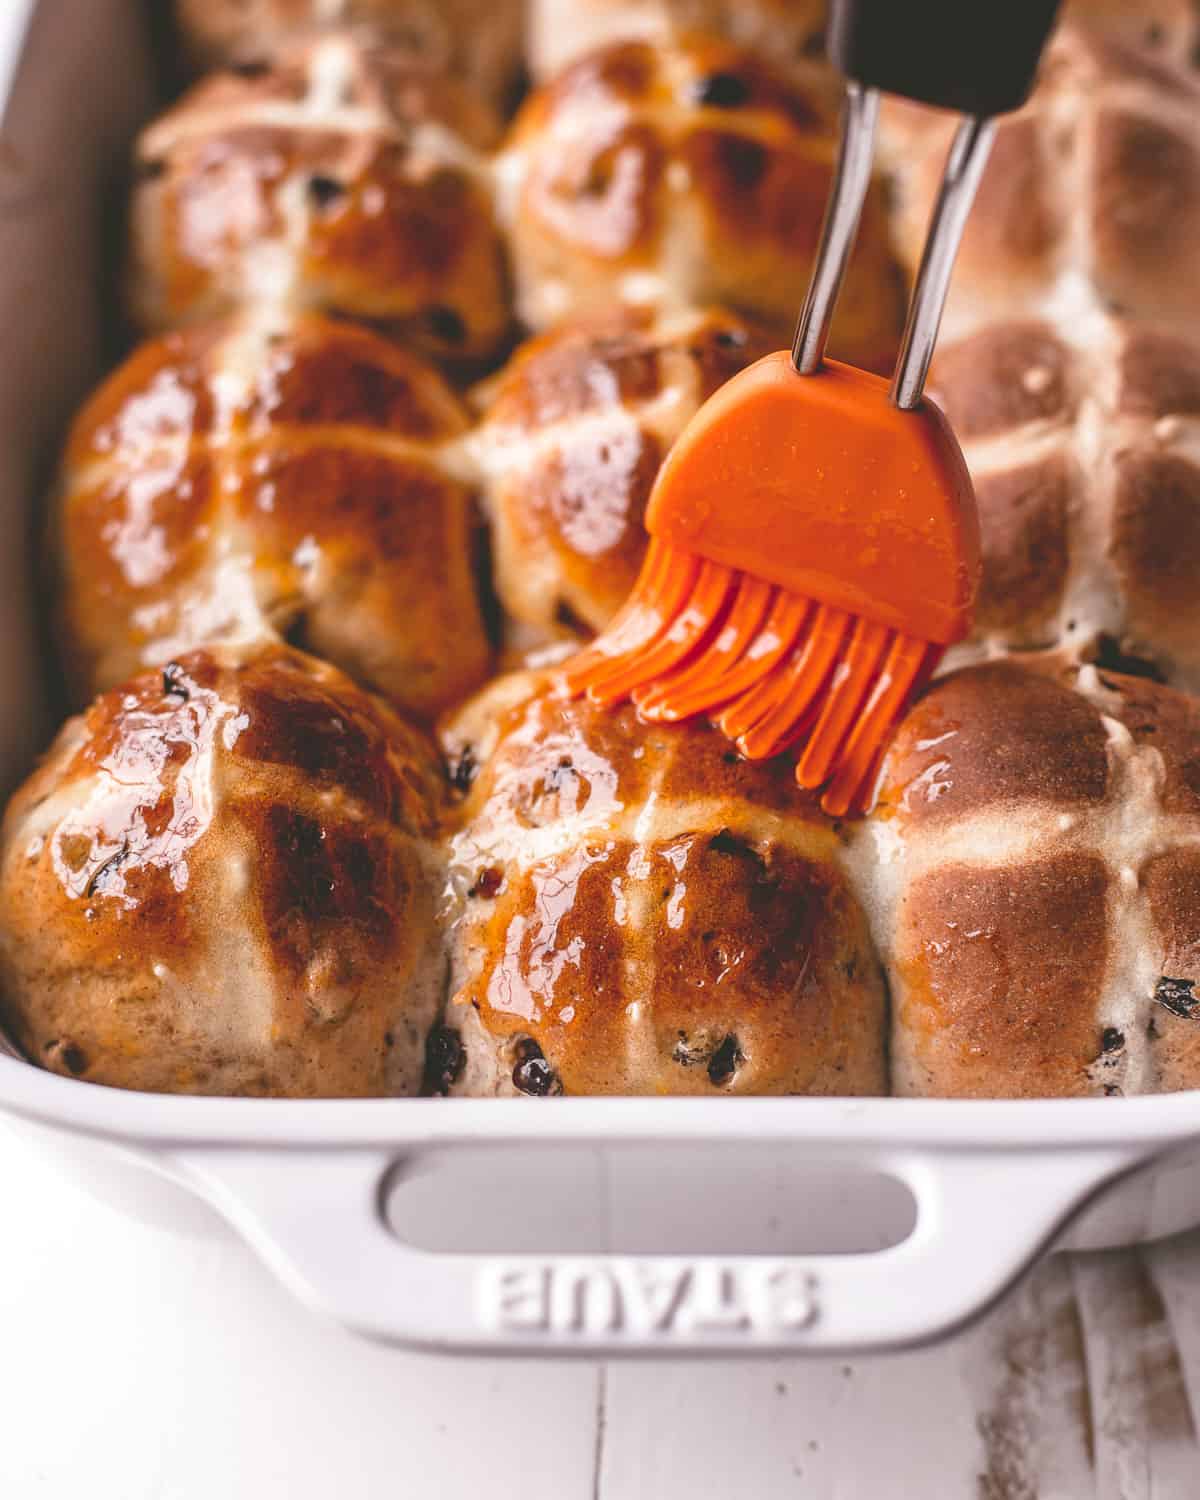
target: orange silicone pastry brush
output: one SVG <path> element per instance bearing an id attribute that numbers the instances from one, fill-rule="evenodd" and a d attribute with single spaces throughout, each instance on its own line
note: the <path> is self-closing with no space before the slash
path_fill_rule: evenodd
<path id="1" fill-rule="evenodd" d="M 631 596 L 605 632 L 562 670 L 566 691 L 608 706 L 632 698 L 643 718 L 665 724 L 707 714 L 750 760 L 794 752 L 799 784 L 822 792 L 825 811 L 838 816 L 868 803 L 890 730 L 950 646 L 968 635 L 980 573 L 978 513 L 962 453 L 943 415 L 922 395 L 958 245 L 990 145 L 993 114 L 1016 107 L 1027 94 L 1056 5 L 1028 0 L 976 9 L 957 0 L 834 0 L 831 51 L 848 78 L 839 162 L 814 271 L 792 351 L 769 355 L 727 383 L 699 410 L 662 465 L 647 508 L 648 552 Z M 869 183 L 880 88 L 968 111 L 948 155 L 893 380 L 824 359 L 826 340 Z"/>

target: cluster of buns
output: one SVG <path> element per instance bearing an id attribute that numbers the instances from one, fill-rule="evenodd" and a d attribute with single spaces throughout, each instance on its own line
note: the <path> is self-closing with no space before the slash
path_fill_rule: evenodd
<path id="1" fill-rule="evenodd" d="M 837 90 L 821 60 L 822 0 L 537 0 L 524 55 L 513 0 L 176 3 L 188 57 L 214 71 L 145 131 L 137 151 L 126 306 L 144 341 L 88 401 L 69 436 L 51 503 L 57 630 L 72 691 L 84 703 L 10 805 L 0 842 L 0 1017 L 29 1057 L 59 1072 L 127 1087 L 221 1093 L 1118 1095 L 1200 1084 L 1200 702 L 1200 383 L 1200 282 L 1191 252 L 1200 205 L 1195 14 L 1183 0 L 1131 10 L 1107 0 L 1073 0 L 1030 105 L 1003 124 L 964 252 L 932 383 L 962 440 L 982 506 L 985 576 L 975 638 L 900 724 L 867 819 L 833 821 L 795 783 L 789 759 L 749 764 L 706 722 L 664 729 L 561 697 L 552 664 L 491 676 L 516 654 L 560 651 L 610 620 L 641 564 L 648 493 L 670 445 L 709 394 L 791 333 L 832 175 Z M 945 117 L 897 104 L 883 124 L 890 184 L 870 199 L 838 326 L 840 353 L 885 369 L 949 130 Z M 498 116 L 525 57 L 538 83 L 506 130 Z"/>

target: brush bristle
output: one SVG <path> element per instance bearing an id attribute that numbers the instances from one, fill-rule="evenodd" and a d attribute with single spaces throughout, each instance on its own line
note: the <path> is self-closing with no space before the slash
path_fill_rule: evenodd
<path id="1" fill-rule="evenodd" d="M 724 565 L 698 559 L 654 538 L 631 598 L 601 637 L 564 668 L 565 691 L 608 707 L 631 698 L 644 719 L 665 724 L 709 714 L 746 759 L 763 759 L 789 749 L 797 753 L 796 781 L 807 790 L 825 786 L 821 806 L 834 817 L 861 808 L 870 795 L 889 732 L 910 699 L 931 675 L 944 648 L 776 587 Z"/>

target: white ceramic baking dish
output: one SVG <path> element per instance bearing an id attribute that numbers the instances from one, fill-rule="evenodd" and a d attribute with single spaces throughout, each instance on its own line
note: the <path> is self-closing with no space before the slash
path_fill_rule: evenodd
<path id="1" fill-rule="evenodd" d="M 162 1097 L 115 1091 L 50 1075 L 0 1054 L 0 1108 L 106 1192 L 178 1216 L 180 1185 L 216 1206 L 300 1295 L 362 1333 L 429 1349 L 568 1354 L 818 1352 L 906 1346 L 944 1334 L 983 1310 L 1046 1248 L 1123 1245 L 1200 1224 L 1200 1103 L 1195 1094 L 1126 1100 L 1005 1102 L 804 1099 L 288 1102 Z M 10 787 L 49 728 L 41 701 L 28 514 L 71 406 L 100 370 L 102 311 L 113 282 L 100 263 L 106 183 L 152 98 L 150 52 L 134 0 L 0 0 L 0 513 L 7 523 L 0 565 L 0 771 Z"/>

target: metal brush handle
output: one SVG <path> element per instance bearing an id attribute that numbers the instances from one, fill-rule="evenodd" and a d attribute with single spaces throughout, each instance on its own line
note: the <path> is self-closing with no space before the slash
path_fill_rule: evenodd
<path id="1" fill-rule="evenodd" d="M 821 365 L 838 296 L 841 291 L 872 172 L 875 133 L 880 101 L 879 92 L 851 81 L 847 83 L 843 109 L 839 155 L 811 279 L 793 343 L 792 360 L 798 374 L 814 375 Z"/>
<path id="2" fill-rule="evenodd" d="M 891 388 L 891 399 L 900 409 L 910 410 L 919 404 L 940 325 L 952 271 L 967 217 L 988 157 L 994 131 L 994 121 L 972 117 L 962 121 L 949 153 L 908 312 L 900 353 Z M 878 91 L 852 81 L 847 84 L 838 161 L 815 264 L 793 344 L 792 359 L 798 373 L 811 376 L 821 367 L 835 306 L 843 284 L 871 175 L 880 97 Z"/>
<path id="3" fill-rule="evenodd" d="M 890 393 L 891 401 L 902 410 L 911 410 L 920 403 L 944 309 L 952 271 L 966 223 L 990 150 L 994 134 L 994 120 L 969 117 L 961 121 L 950 149 L 928 231 L 910 305 Z"/>
<path id="4" fill-rule="evenodd" d="M 951 273 L 968 214 L 985 166 L 994 132 L 993 116 L 1017 108 L 1027 96 L 1060 0 L 1011 0 L 1004 6 L 973 6 L 962 0 L 831 0 L 831 59 L 848 79 L 835 178 L 811 281 L 793 344 L 793 362 L 798 374 L 814 374 L 821 366 L 833 314 L 846 272 L 870 178 L 881 89 L 965 114 L 949 153 L 912 297 L 891 393 L 894 404 L 908 411 L 919 404 L 941 321 Z"/>

